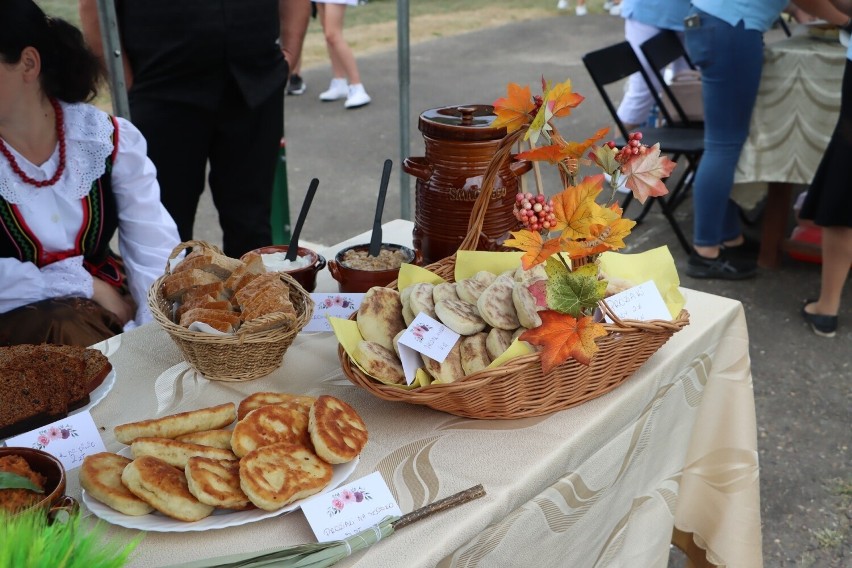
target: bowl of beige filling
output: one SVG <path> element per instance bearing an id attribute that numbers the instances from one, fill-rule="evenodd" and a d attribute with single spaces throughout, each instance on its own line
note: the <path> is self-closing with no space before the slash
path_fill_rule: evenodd
<path id="1" fill-rule="evenodd" d="M 339 291 L 344 292 L 365 292 L 375 286 L 384 286 L 397 279 L 400 266 L 404 263 L 410 263 L 419 264 L 422 260 L 419 254 L 410 248 L 398 244 L 382 243 L 379 256 L 369 256 L 369 244 L 351 246 L 341 250 L 335 255 L 335 259 L 328 262 L 328 268 L 334 279 L 338 281 Z"/>

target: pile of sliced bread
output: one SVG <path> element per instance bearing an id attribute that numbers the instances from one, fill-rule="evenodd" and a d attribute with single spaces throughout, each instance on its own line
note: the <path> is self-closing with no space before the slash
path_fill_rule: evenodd
<path id="1" fill-rule="evenodd" d="M 298 316 L 290 298 L 290 289 L 278 273 L 266 273 L 260 253 L 248 253 L 242 260 L 234 259 L 209 249 L 193 250 L 163 279 L 161 291 L 166 300 L 172 303 L 174 321 L 182 326 L 187 327 L 196 322 L 205 324 L 218 331 L 225 333 L 233 333 L 240 329 L 247 331 L 259 331 L 280 327 L 291 327 Z"/>
<path id="2" fill-rule="evenodd" d="M 112 368 L 108 359 L 98 350 L 89 348 L 43 344 L 37 345 L 27 344 L 0 348 L 0 439 L 31 430 L 64 417 L 71 411 L 84 406 L 90 402 L 89 394 L 102 383 Z"/>

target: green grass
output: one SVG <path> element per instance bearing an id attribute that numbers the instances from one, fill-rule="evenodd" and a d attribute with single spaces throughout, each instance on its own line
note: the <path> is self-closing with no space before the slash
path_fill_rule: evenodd
<path id="1" fill-rule="evenodd" d="M 551 10 L 556 13 L 556 0 L 409 0 L 409 10 L 411 19 L 419 15 L 453 13 L 463 10 L 487 12 L 491 8 L 519 10 L 538 8 Z M 397 16 L 397 0 L 370 0 L 368 4 L 350 8 L 346 14 L 346 26 L 355 26 L 393 21 Z M 48 14 L 65 19 L 75 24 L 80 25 L 76 0 L 35 0 Z M 590 12 L 600 12 L 604 0 L 587 0 Z"/>

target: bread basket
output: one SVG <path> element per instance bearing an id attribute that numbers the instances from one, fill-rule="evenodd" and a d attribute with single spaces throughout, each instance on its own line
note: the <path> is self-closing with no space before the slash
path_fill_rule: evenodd
<path id="1" fill-rule="evenodd" d="M 452 383 L 434 384 L 409 390 L 381 383 L 367 375 L 352 361 L 341 345 L 337 350 L 344 374 L 351 382 L 382 399 L 426 406 L 458 416 L 479 419 L 512 419 L 544 415 L 579 405 L 615 389 L 645 363 L 671 336 L 689 323 L 689 314 L 684 310 L 672 321 L 657 320 L 651 321 L 621 320 L 614 316 L 603 301 L 601 307 L 616 323 L 605 325 L 607 334 L 596 341 L 599 349 L 587 367 L 572 359 L 554 368 L 549 373 L 543 373 L 539 354 L 535 353 L 512 359 L 498 367 L 485 369 Z M 473 209 L 467 235 L 460 246 L 460 250 L 476 250 L 497 167 L 489 167 Z M 454 282 L 456 254 L 424 267 L 449 282 Z M 492 164 L 508 158 L 512 140 L 511 136 L 505 139 Z M 395 281 L 387 287 L 397 289 Z M 350 317 L 357 320 L 357 313 Z"/>
<path id="2" fill-rule="evenodd" d="M 190 330 L 174 322 L 171 317 L 172 303 L 162 295 L 162 283 L 170 273 L 171 261 L 186 249 L 209 249 L 222 254 L 217 247 L 202 241 L 188 241 L 180 244 L 172 252 L 164 275 L 155 280 L 148 292 L 148 304 L 153 317 L 163 328 L 177 345 L 188 363 L 207 378 L 212 380 L 238 382 L 251 380 L 266 376 L 281 365 L 284 354 L 300 331 L 311 319 L 315 306 L 308 293 L 297 281 L 285 273 L 278 273 L 279 277 L 289 286 L 289 296 L 297 314 L 296 321 L 291 325 L 259 331 L 239 330 L 233 335 L 218 335 Z M 275 319 L 275 315 L 259 317 L 260 322 Z"/>

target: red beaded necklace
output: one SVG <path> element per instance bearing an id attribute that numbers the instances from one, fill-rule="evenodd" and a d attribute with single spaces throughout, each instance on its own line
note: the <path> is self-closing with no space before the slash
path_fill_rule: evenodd
<path id="1" fill-rule="evenodd" d="M 23 182 L 36 187 L 46 187 L 54 185 L 60 178 L 64 171 L 66 163 L 66 146 L 63 126 L 64 122 L 63 112 L 59 102 L 55 99 L 51 97 L 50 102 L 54 109 L 55 113 L 55 122 L 56 134 L 59 146 L 59 165 L 54 175 L 49 180 L 36 180 L 28 176 L 19 166 L 15 158 L 7 147 L 4 141 L 0 137 L 0 152 L 8 161 L 12 169 L 20 178 Z"/>

